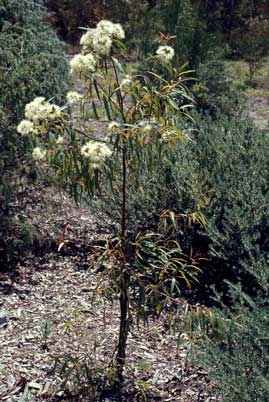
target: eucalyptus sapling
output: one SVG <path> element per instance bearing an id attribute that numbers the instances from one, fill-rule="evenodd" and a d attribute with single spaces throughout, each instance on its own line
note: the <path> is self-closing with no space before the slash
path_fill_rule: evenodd
<path id="1" fill-rule="evenodd" d="M 188 71 L 176 71 L 173 67 L 174 49 L 166 44 L 160 46 L 153 57 L 157 71 L 148 71 L 144 74 L 128 75 L 123 63 L 125 48 L 122 42 L 125 35 L 121 25 L 105 20 L 98 22 L 96 29 L 87 29 L 81 39 L 82 51 L 70 61 L 70 74 L 76 79 L 83 79 L 85 84 L 86 93 L 68 92 L 66 104 L 63 108 L 39 96 L 25 107 L 25 119 L 18 126 L 18 133 L 31 137 L 33 146 L 33 158 L 49 164 L 54 171 L 57 179 L 64 187 L 69 189 L 77 202 L 86 196 L 91 198 L 105 195 L 108 182 L 113 192 L 120 192 L 121 196 L 119 231 L 117 242 L 110 255 L 118 288 L 120 311 L 120 322 L 116 356 L 116 371 L 118 385 L 122 383 L 130 318 L 130 294 L 134 281 L 138 286 L 143 285 L 140 273 L 144 263 L 150 271 L 154 266 L 153 258 L 156 258 L 155 271 L 159 273 L 155 283 L 163 281 L 165 285 L 172 280 L 172 292 L 180 279 L 186 282 L 185 268 L 198 269 L 194 262 L 188 265 L 180 247 L 177 243 L 161 241 L 158 236 L 138 234 L 135 241 L 135 258 L 137 262 L 137 278 L 135 267 L 130 261 L 129 250 L 133 245 L 127 235 L 128 186 L 135 184 L 129 180 L 132 175 L 139 184 L 139 176 L 144 169 L 151 169 L 153 164 L 167 151 L 172 151 L 178 141 L 187 140 L 187 136 L 183 129 L 183 121 L 190 118 L 188 110 L 192 105 L 192 101 L 184 84 L 187 78 Z M 79 119 L 73 118 L 72 107 L 75 103 L 82 114 Z M 150 299 L 157 294 L 151 284 L 145 292 Z M 166 71 L 166 79 L 156 73 L 160 67 Z M 98 131 L 100 124 L 107 134 L 101 136 Z M 147 263 L 143 262 L 142 254 L 147 255 Z M 150 248 L 154 241 L 156 246 Z M 154 248 L 154 253 L 148 251 Z"/>

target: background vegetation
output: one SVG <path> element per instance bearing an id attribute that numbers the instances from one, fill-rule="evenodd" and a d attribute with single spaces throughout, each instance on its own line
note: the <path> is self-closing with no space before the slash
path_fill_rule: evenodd
<path id="1" fill-rule="evenodd" d="M 43 96 L 47 97 L 56 96 L 59 100 L 62 94 L 66 91 L 67 65 L 60 42 L 51 28 L 45 22 L 45 10 L 42 1 L 35 1 L 23 0 L 19 2 L 15 0 L 0 0 L 0 66 L 1 70 L 0 81 L 0 122 L 0 152 L 1 156 L 0 175 L 0 216 L 3 223 L 1 227 L 0 254 L 0 265 L 2 270 L 6 266 L 10 268 L 24 248 L 26 239 L 32 238 L 17 212 L 15 205 L 19 206 L 19 202 L 15 195 L 25 190 L 25 180 L 28 174 L 33 175 L 35 174 L 26 162 L 29 144 L 26 139 L 19 135 L 16 130 L 17 125 L 23 117 L 25 103 L 29 102 L 34 96 Z"/>

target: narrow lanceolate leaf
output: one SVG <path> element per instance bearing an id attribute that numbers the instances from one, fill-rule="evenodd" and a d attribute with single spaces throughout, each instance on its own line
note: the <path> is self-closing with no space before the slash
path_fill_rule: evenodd
<path id="1" fill-rule="evenodd" d="M 175 213 L 173 211 L 169 211 L 169 215 L 172 222 L 174 228 L 175 228 L 176 230 L 177 226 L 175 218 Z"/>
<path id="2" fill-rule="evenodd" d="M 166 80 L 162 77 L 151 71 L 148 71 L 147 73 L 153 76 L 158 79 L 158 80 L 167 84 L 168 84 L 168 81 Z"/>
<path id="3" fill-rule="evenodd" d="M 99 101 L 101 102 L 101 98 L 98 86 L 96 80 L 93 81 L 93 82 L 95 90 L 97 96 Z"/>
<path id="4" fill-rule="evenodd" d="M 119 60 L 113 57 L 112 58 L 112 59 L 114 63 L 117 67 L 121 73 L 122 74 L 124 75 L 125 73 L 124 69 L 122 65 L 119 61 Z"/>
<path id="5" fill-rule="evenodd" d="M 170 293 L 173 294 L 176 282 L 176 280 L 174 277 L 171 282 L 171 284 Z"/>
<path id="6" fill-rule="evenodd" d="M 124 44 L 119 40 L 115 39 L 113 39 L 113 43 L 120 49 L 125 50 L 126 48 Z"/>
<path id="7" fill-rule="evenodd" d="M 99 117 L 97 111 L 96 106 L 94 101 L 92 101 L 92 106 L 94 114 L 96 119 L 99 120 Z"/>
<path id="8" fill-rule="evenodd" d="M 111 122 L 112 119 L 110 114 L 109 105 L 107 100 L 105 96 L 103 96 L 103 101 L 105 108 L 106 113 L 108 120 L 110 120 Z"/>
<path id="9" fill-rule="evenodd" d="M 188 287 L 191 288 L 191 285 L 188 279 L 183 271 L 180 271 L 181 276 L 185 281 Z"/>
<path id="10" fill-rule="evenodd" d="M 169 99 L 169 103 L 175 110 L 179 110 L 179 106 L 177 105 L 175 101 L 170 98 Z"/>

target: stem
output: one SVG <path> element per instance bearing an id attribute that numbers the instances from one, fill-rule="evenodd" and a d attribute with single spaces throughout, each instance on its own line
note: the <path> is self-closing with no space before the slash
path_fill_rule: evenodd
<path id="1" fill-rule="evenodd" d="M 120 325 L 118 343 L 116 359 L 117 370 L 117 374 L 119 385 L 121 385 L 123 378 L 122 374 L 125 363 L 127 338 L 129 330 L 129 298 L 128 291 L 129 279 L 129 275 L 127 271 L 126 262 L 126 175 L 127 171 L 126 156 L 126 142 L 123 138 L 122 155 L 122 195 L 121 218 L 121 257 L 120 280 Z"/>
<path id="2" fill-rule="evenodd" d="M 123 380 L 123 369 L 125 364 L 127 340 L 129 329 L 129 296 L 128 292 L 129 282 L 129 275 L 127 270 L 126 257 L 126 198 L 127 176 L 127 142 L 125 137 L 122 137 L 122 189 L 121 194 L 122 198 L 121 203 L 121 244 L 120 242 L 121 252 L 120 277 L 120 300 L 119 298 L 120 306 L 120 324 L 116 358 L 117 380 L 115 386 L 121 387 Z M 113 58 L 111 57 L 114 72 L 118 90 L 118 97 L 119 107 L 122 117 L 124 123 L 126 123 L 126 119 L 124 111 L 124 102 L 120 87 L 119 77 L 117 71 Z"/>
<path id="3" fill-rule="evenodd" d="M 123 139 L 122 152 L 122 201 L 121 222 L 121 235 L 122 251 L 122 255 L 124 259 L 124 266 L 125 264 L 125 252 L 126 222 L 126 172 L 127 168 L 126 163 L 126 143 L 125 139 Z"/>
<path id="4" fill-rule="evenodd" d="M 124 112 L 124 106 L 123 97 L 120 88 L 120 84 L 117 70 L 116 68 L 115 63 L 112 57 L 111 58 L 111 59 L 115 76 L 115 78 L 117 85 L 119 93 L 119 104 L 121 112 L 123 119 L 124 122 L 126 122 L 126 120 Z"/>

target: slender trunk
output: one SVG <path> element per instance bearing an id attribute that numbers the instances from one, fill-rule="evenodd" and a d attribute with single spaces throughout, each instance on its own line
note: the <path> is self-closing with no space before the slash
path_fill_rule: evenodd
<path id="1" fill-rule="evenodd" d="M 122 197 L 121 220 L 121 258 L 120 281 L 120 326 L 118 344 L 116 359 L 117 369 L 117 374 L 119 383 L 122 383 L 123 379 L 122 373 L 125 364 L 126 348 L 128 334 L 129 305 L 129 297 L 128 292 L 129 276 L 127 271 L 126 260 L 126 172 L 127 168 L 126 163 L 126 143 L 123 139 L 122 158 Z"/>
<path id="2" fill-rule="evenodd" d="M 126 139 L 122 137 L 122 179 L 121 222 L 121 255 L 120 278 L 120 325 L 116 359 L 117 380 L 115 385 L 119 387 L 123 384 L 123 370 L 125 363 L 127 339 L 129 327 L 129 296 L 128 292 L 129 282 L 129 275 L 127 270 L 126 257 L 126 198 L 127 164 L 127 146 Z M 122 116 L 124 122 L 126 122 L 124 111 L 124 103 L 120 88 L 120 82 L 114 60 L 111 58 L 112 63 L 118 88 L 119 88 L 119 104 Z"/>

